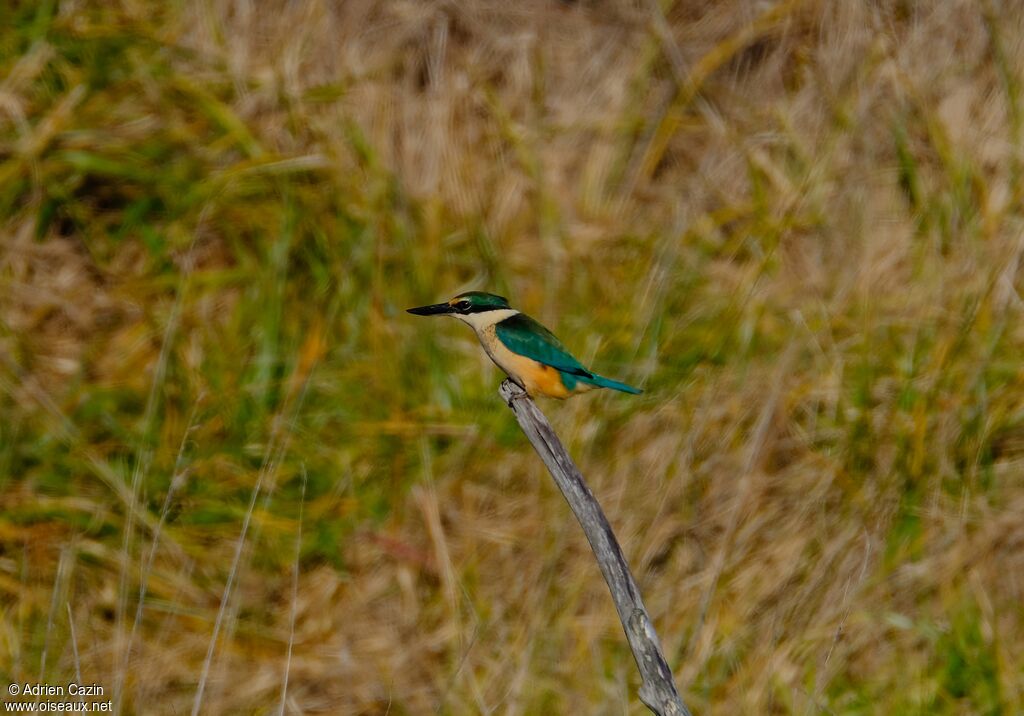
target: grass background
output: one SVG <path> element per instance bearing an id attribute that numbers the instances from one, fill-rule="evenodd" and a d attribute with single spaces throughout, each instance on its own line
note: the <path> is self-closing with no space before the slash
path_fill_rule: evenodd
<path id="1" fill-rule="evenodd" d="M 646 388 L 641 397 L 602 393 L 544 405 L 606 509 L 634 568 L 686 701 L 696 713 L 1007 714 L 1024 712 L 1024 458 L 1022 102 L 1024 8 L 1017 2 L 815 1 L 471 2 L 49 0 L 5 3 L 0 10 L 0 669 L 4 682 L 101 683 L 121 713 L 640 714 L 636 673 L 608 595 L 579 528 L 495 391 L 500 378 L 464 327 L 402 313 L 469 287 L 495 290 L 549 325 L 595 370 Z"/>

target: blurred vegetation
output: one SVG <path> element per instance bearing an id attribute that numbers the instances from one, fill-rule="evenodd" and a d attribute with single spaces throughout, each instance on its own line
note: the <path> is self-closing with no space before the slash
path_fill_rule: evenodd
<path id="1" fill-rule="evenodd" d="M 44 0 L 0 7 L 0 677 L 9 682 L 101 683 L 123 713 L 347 713 L 642 713 L 632 661 L 585 539 L 495 391 L 500 377 L 463 327 L 401 312 L 470 287 L 494 290 L 545 322 L 594 369 L 646 388 L 643 397 L 600 394 L 545 405 L 623 539 L 687 702 L 696 713 L 1019 713 L 1024 710 L 1024 467 L 1022 100 L 1024 10 L 1016 3 L 798 2 L 412 2 Z"/>

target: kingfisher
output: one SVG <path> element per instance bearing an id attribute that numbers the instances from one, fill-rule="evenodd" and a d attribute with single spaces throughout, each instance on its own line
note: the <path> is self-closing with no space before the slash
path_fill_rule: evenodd
<path id="1" fill-rule="evenodd" d="M 482 346 L 492 361 L 531 396 L 543 396 L 562 399 L 597 388 L 607 388 L 631 394 L 641 394 L 641 390 L 621 382 L 595 374 L 583 366 L 568 350 L 555 335 L 535 319 L 510 307 L 508 300 L 501 296 L 480 291 L 469 291 L 455 296 L 446 302 L 407 309 L 408 313 L 424 316 L 445 315 L 455 317 L 473 328 Z"/>

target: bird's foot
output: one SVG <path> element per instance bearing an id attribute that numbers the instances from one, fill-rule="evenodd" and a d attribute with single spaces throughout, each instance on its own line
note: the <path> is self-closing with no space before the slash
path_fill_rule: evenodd
<path id="1" fill-rule="evenodd" d="M 513 410 L 515 401 L 520 400 L 524 398 L 529 398 L 528 394 L 524 393 L 519 393 L 510 396 L 507 402 L 508 407 Z"/>
<path id="2" fill-rule="evenodd" d="M 503 382 L 502 391 L 507 398 L 506 403 L 511 410 L 514 406 L 514 402 L 526 398 L 530 398 L 524 387 L 520 385 L 512 379 L 507 379 Z"/>

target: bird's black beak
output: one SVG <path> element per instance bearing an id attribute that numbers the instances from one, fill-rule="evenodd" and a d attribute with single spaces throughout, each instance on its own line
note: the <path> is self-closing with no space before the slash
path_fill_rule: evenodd
<path id="1" fill-rule="evenodd" d="M 440 303 L 407 309 L 407 312 L 416 315 L 426 316 L 453 313 L 454 309 L 447 303 Z"/>

